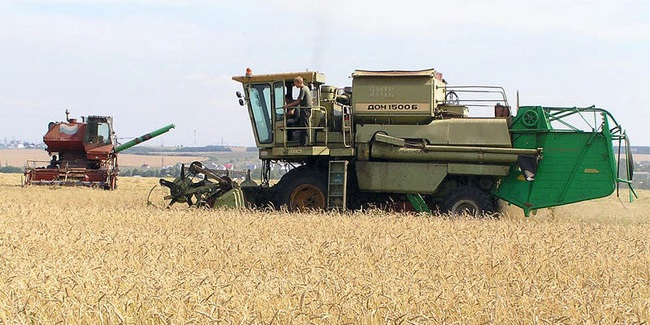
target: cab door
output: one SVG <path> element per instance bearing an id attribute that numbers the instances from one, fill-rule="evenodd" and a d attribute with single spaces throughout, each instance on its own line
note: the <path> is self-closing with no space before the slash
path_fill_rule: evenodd
<path id="1" fill-rule="evenodd" d="M 281 108 L 285 105 L 285 94 L 287 94 L 286 81 L 281 80 L 270 83 L 260 83 L 247 85 L 246 90 L 248 96 L 249 112 L 256 142 L 258 148 L 270 148 L 277 144 L 284 144 L 288 133 L 292 130 L 287 130 L 285 109 Z"/>
<path id="2" fill-rule="evenodd" d="M 287 133 L 292 131 L 286 129 L 287 125 L 286 117 L 286 113 L 282 106 L 285 105 L 285 99 L 286 89 L 284 81 L 277 81 L 273 83 L 273 97 L 275 109 L 275 121 L 274 125 L 275 143 L 280 144 L 284 143 L 287 137 Z"/>
<path id="3" fill-rule="evenodd" d="M 257 84 L 251 84 L 246 87 L 248 98 L 249 114 L 254 132 L 256 143 L 258 148 L 269 148 L 273 146 L 273 123 L 274 109 L 273 111 L 274 102 L 272 98 L 272 91 L 271 84 L 267 83 L 261 83 Z"/>

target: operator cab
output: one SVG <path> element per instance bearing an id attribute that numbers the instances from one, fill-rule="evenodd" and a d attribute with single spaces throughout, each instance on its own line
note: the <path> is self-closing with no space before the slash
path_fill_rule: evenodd
<path id="1" fill-rule="evenodd" d="M 323 86 L 325 79 L 323 74 L 311 71 L 290 73 L 253 75 L 248 68 L 245 76 L 236 76 L 231 79 L 242 83 L 244 94 L 237 92 L 240 104 L 247 106 L 256 142 L 258 148 L 271 148 L 279 146 L 299 146 L 297 132 L 302 128 L 291 122 L 282 106 L 290 99 L 294 100 L 297 95 L 297 89 L 293 87 L 293 79 L 299 76 L 303 78 L 304 83 L 312 92 L 312 114 L 307 127 L 310 140 L 306 146 L 314 146 L 317 142 L 317 130 L 324 131 L 327 115 L 332 112 L 322 105 L 325 100 L 321 98 L 321 92 L 325 89 L 326 93 L 337 90 L 333 87 Z"/>
<path id="2" fill-rule="evenodd" d="M 112 117 L 104 116 L 88 116 L 86 129 L 84 137 L 84 143 L 93 147 L 100 146 L 109 145 L 113 144 Z"/>
<path id="3" fill-rule="evenodd" d="M 84 134 L 84 146 L 87 159 L 96 161 L 100 161 L 108 159 L 114 151 L 114 145 L 116 142 L 115 134 L 113 130 L 112 117 L 108 116 L 88 116 L 86 122 L 86 130 Z"/>

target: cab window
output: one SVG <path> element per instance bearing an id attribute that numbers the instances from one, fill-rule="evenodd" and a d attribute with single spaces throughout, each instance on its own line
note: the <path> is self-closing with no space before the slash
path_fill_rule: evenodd
<path id="1" fill-rule="evenodd" d="M 256 136 L 259 143 L 272 143 L 272 134 L 271 115 L 272 110 L 271 105 L 272 105 L 271 98 L 271 84 L 256 84 L 249 86 L 249 96 L 250 106 L 254 122 Z"/>
<path id="2" fill-rule="evenodd" d="M 276 82 L 273 84 L 274 90 L 275 113 L 276 112 L 275 118 L 278 122 L 279 121 L 283 120 L 284 116 L 284 109 L 281 107 L 285 104 L 284 101 L 285 96 L 284 93 L 284 83 L 280 81 L 281 82 Z"/>

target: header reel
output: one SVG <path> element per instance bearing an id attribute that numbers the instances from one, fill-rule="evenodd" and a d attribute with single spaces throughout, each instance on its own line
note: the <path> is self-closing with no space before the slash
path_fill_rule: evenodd
<path id="1" fill-rule="evenodd" d="M 200 162 L 194 161 L 186 168 L 184 164 L 181 167 L 180 176 L 172 181 L 161 179 L 159 181 L 160 185 L 169 188 L 171 194 L 163 196 L 168 208 L 175 203 L 186 203 L 191 207 L 207 207 L 211 208 L 220 206 L 239 207 L 244 206 L 244 197 L 239 185 L 230 178 L 226 171 L 226 175 L 219 175 L 213 170 L 206 168 Z"/>

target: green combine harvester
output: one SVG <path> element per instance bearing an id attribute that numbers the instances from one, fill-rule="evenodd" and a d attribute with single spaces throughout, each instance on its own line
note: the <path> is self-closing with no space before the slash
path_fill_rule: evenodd
<path id="1" fill-rule="evenodd" d="M 168 203 L 185 202 L 189 205 L 266 207 L 287 208 L 290 212 L 311 209 L 353 209 L 376 207 L 399 211 L 437 211 L 455 214 L 489 215 L 497 211 L 500 199 L 523 209 L 527 216 L 533 210 L 609 196 L 622 182 L 630 186 L 630 197 L 635 194 L 630 185 L 634 172 L 628 137 L 608 111 L 598 108 L 523 106 L 512 109 L 502 87 L 468 86 L 452 86 L 434 69 L 415 71 L 355 71 L 352 75 L 352 86 L 343 88 L 326 85 L 323 73 L 303 72 L 255 75 L 248 69 L 246 75 L 232 77 L 243 86 L 243 93 L 237 92 L 240 104 L 247 107 L 262 165 L 259 184 L 249 178 L 240 185 L 195 163 L 172 182 L 161 180 L 161 184 L 170 189 Z M 295 77 L 301 77 L 313 96 L 307 125 L 292 124 L 283 108 L 286 96 L 296 99 L 298 90 L 292 86 Z M 277 183 L 272 184 L 269 176 L 273 164 L 280 164 L 290 169 Z M 301 131 L 307 132 L 308 140 L 303 146 L 297 139 Z"/>

